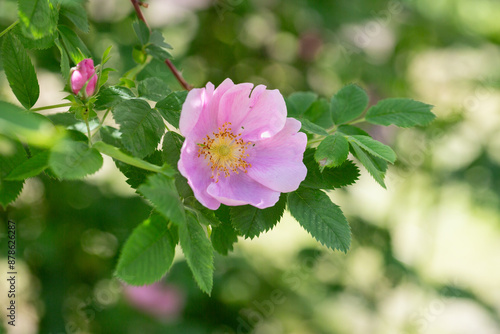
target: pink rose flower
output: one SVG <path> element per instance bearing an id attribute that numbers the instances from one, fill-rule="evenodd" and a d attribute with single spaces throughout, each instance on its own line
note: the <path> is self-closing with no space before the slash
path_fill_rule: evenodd
<path id="1" fill-rule="evenodd" d="M 77 95 L 87 82 L 88 81 L 85 92 L 84 96 L 88 97 L 93 95 L 95 91 L 97 82 L 97 76 L 95 72 L 94 64 L 92 59 L 88 58 L 83 60 L 74 68 L 72 68 L 70 80 L 71 88 L 74 94 Z"/>
<path id="2" fill-rule="evenodd" d="M 226 79 L 216 90 L 211 82 L 204 88 L 190 90 L 182 109 L 179 128 L 185 139 L 178 164 L 179 171 L 186 178 L 196 197 L 207 208 L 215 210 L 222 204 L 233 206 L 249 204 L 261 209 L 273 206 L 278 201 L 281 192 L 293 192 L 305 178 L 307 170 L 302 161 L 307 142 L 306 134 L 299 132 L 302 124 L 294 118 L 287 118 L 285 101 L 278 90 L 268 90 L 262 84 L 253 88 L 253 84 L 245 83 L 235 85 L 230 79 Z"/>

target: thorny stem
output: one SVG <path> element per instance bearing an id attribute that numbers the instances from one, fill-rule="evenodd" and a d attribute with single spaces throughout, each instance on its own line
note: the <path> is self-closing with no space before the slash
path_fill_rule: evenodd
<path id="1" fill-rule="evenodd" d="M 148 24 L 144 17 L 140 7 L 142 3 L 143 2 L 141 2 L 137 0 L 131 0 L 132 4 L 133 5 L 137 15 L 140 20 L 144 22 L 149 29 L 150 29 Z"/>
<path id="2" fill-rule="evenodd" d="M 187 83 L 179 71 L 169 59 L 165 59 L 165 63 L 178 81 L 184 89 L 188 91 L 192 89 L 192 86 Z M 147 5 L 137 0 L 131 0 L 133 6 L 139 19 L 145 23 L 149 30 L 151 30 L 144 16 L 140 7 L 141 5 L 147 8 Z"/>
<path id="3" fill-rule="evenodd" d="M 165 62 L 166 64 L 179 82 L 184 89 L 190 91 L 192 88 L 192 86 L 188 84 L 177 69 L 169 59 L 166 59 Z"/>
<path id="4" fill-rule="evenodd" d="M 19 22 L 19 20 L 16 20 L 15 22 L 11 24 L 11 25 L 1 32 L 0 33 L 0 37 L 2 37 L 4 35 L 16 26 Z"/>

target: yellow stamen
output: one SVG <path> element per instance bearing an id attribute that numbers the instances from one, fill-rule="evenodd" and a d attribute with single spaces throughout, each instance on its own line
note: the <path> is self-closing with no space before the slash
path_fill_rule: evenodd
<path id="1" fill-rule="evenodd" d="M 240 170 L 247 174 L 247 168 L 251 168 L 251 164 L 247 163 L 246 159 L 249 155 L 245 150 L 253 143 L 243 141 L 241 137 L 241 133 L 234 135 L 230 127 L 231 123 L 226 121 L 218 130 L 218 133 L 213 132 L 211 136 L 207 135 L 203 143 L 199 143 L 198 157 L 204 156 L 204 159 L 209 159 L 208 165 L 211 165 L 212 177 L 217 183 L 221 174 L 222 174 L 226 177 L 230 176 L 231 171 L 238 174 Z"/>

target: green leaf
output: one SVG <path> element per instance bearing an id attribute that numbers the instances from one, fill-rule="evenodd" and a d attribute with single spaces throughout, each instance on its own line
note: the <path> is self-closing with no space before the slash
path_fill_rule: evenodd
<path id="1" fill-rule="evenodd" d="M 165 134 L 163 141 L 162 149 L 163 155 L 163 160 L 167 162 L 170 165 L 177 169 L 177 164 L 180 158 L 180 151 L 183 144 L 184 138 L 180 135 L 174 132 L 170 131 Z"/>
<path id="2" fill-rule="evenodd" d="M 165 61 L 167 59 L 173 59 L 172 55 L 167 51 L 163 48 L 159 46 L 153 44 L 149 44 L 145 49 L 148 54 L 161 61 Z"/>
<path id="3" fill-rule="evenodd" d="M 97 110 L 101 110 L 114 107 L 124 100 L 128 100 L 136 98 L 133 92 L 128 88 L 121 86 L 111 86 L 100 91 L 94 106 Z"/>
<path id="4" fill-rule="evenodd" d="M 39 174 L 45 170 L 49 165 L 48 159 L 50 151 L 46 150 L 35 155 L 16 166 L 5 178 L 5 180 L 12 181 L 19 180 L 23 180 L 27 178 L 33 177 Z"/>
<path id="5" fill-rule="evenodd" d="M 85 45 L 75 32 L 66 26 L 62 25 L 58 25 L 58 29 L 60 36 L 69 56 L 75 65 L 82 61 L 83 59 L 90 58 L 90 53 Z"/>
<path id="6" fill-rule="evenodd" d="M 317 98 L 317 94 L 310 92 L 295 92 L 285 99 L 287 109 L 287 113 L 288 117 L 300 118 L 308 109 Z"/>
<path id="7" fill-rule="evenodd" d="M 315 124 L 320 126 L 326 129 L 332 127 L 333 123 L 330 111 L 330 106 L 329 102 L 325 99 L 319 99 L 312 103 L 306 111 L 303 116 L 305 118 L 309 120 Z"/>
<path id="8" fill-rule="evenodd" d="M 57 12 L 50 0 L 20 0 L 18 3 L 18 15 L 21 23 L 21 27 L 25 36 L 35 39 L 40 39 L 55 32 L 58 18 Z"/>
<path id="9" fill-rule="evenodd" d="M 393 124 L 400 127 L 410 127 L 418 125 L 424 126 L 434 120 L 435 116 L 431 111 L 434 106 L 410 99 L 402 98 L 389 98 L 378 102 L 377 104 L 369 109 L 366 115 L 366 121 L 374 124 L 387 126 L 388 125 Z"/>
<path id="10" fill-rule="evenodd" d="M 61 112 L 59 113 L 58 113 L 47 115 L 47 118 L 55 125 L 62 125 L 65 127 L 69 127 L 73 126 L 78 123 L 78 121 L 71 112 Z"/>
<path id="11" fill-rule="evenodd" d="M 346 138 L 342 135 L 338 133 L 333 134 L 326 137 L 319 145 L 316 151 L 315 155 L 315 159 L 320 166 L 321 172 L 326 167 L 337 167 L 344 163 L 347 159 L 349 152 L 349 144 Z"/>
<path id="12" fill-rule="evenodd" d="M 378 183 L 384 188 L 387 188 L 384 181 L 385 175 L 387 168 L 387 163 L 383 160 L 375 157 L 371 157 L 362 149 L 354 142 L 350 142 L 350 144 L 353 149 L 352 153 L 361 163 Z"/>
<path id="13" fill-rule="evenodd" d="M 110 45 L 103 53 L 102 57 L 101 58 L 101 66 L 103 66 L 108 62 L 111 57 L 111 56 L 108 55 L 110 54 L 112 47 L 112 45 Z"/>
<path id="14" fill-rule="evenodd" d="M 170 131 L 165 134 L 163 140 L 162 153 L 163 161 L 167 162 L 171 166 L 177 170 L 178 162 L 180 158 L 180 151 L 183 144 L 184 138 L 175 132 Z M 186 198 L 194 196 L 191 187 L 187 184 L 187 179 L 180 174 L 175 174 L 175 183 L 181 197 Z"/>
<path id="15" fill-rule="evenodd" d="M 145 64 L 148 58 L 148 56 L 143 47 L 137 45 L 133 47 L 132 52 L 132 57 L 134 61 L 138 64 L 142 65 Z"/>
<path id="16" fill-rule="evenodd" d="M 179 122 L 182 106 L 187 96 L 188 91 L 176 91 L 169 94 L 162 100 L 157 103 L 155 107 L 160 113 L 167 122 L 173 126 L 177 128 L 179 127 Z"/>
<path id="17" fill-rule="evenodd" d="M 164 41 L 164 38 L 161 32 L 157 30 L 154 30 L 151 32 L 150 39 L 151 44 L 157 45 L 157 46 L 168 49 L 172 49 L 172 46 Z"/>
<path id="18" fill-rule="evenodd" d="M 170 71 L 165 71 L 165 67 L 166 65 L 164 61 L 160 61 L 156 59 L 152 59 L 146 63 L 144 67 L 137 75 L 136 79 L 140 81 L 145 79 L 149 77 L 156 77 L 168 84 L 171 85 L 173 81 L 172 75 Z"/>
<path id="19" fill-rule="evenodd" d="M 23 189 L 24 181 L 9 181 L 0 179 L 0 205 L 5 208 L 10 203 L 16 200 L 19 195 Z"/>
<path id="20" fill-rule="evenodd" d="M 70 64 L 68 55 L 66 51 L 58 38 L 54 41 L 59 50 L 61 55 L 61 62 L 60 60 L 61 66 L 61 73 L 65 81 L 65 82 L 69 82 L 70 70 Z"/>
<path id="21" fill-rule="evenodd" d="M 306 119 L 300 119 L 300 121 L 302 125 L 301 130 L 302 130 L 311 134 L 317 134 L 323 136 L 328 136 L 328 132 L 326 132 L 326 130 L 319 126 Z"/>
<path id="22" fill-rule="evenodd" d="M 344 124 L 345 125 L 341 125 L 337 128 L 337 132 L 346 135 L 357 135 L 370 136 L 367 132 L 358 127 L 350 125 Z"/>
<path id="23" fill-rule="evenodd" d="M 156 148 L 165 130 L 165 126 L 161 117 L 156 110 L 152 109 L 146 101 L 138 99 L 124 100 L 114 108 L 113 113 L 115 120 L 120 126 L 120 130 L 122 134 L 122 141 L 124 147 L 137 157 L 142 158 L 152 153 Z"/>
<path id="24" fill-rule="evenodd" d="M 56 176 L 62 179 L 80 179 L 90 174 L 97 172 L 101 167 L 103 163 L 103 159 L 100 153 L 95 148 L 91 148 L 84 142 L 65 140 L 54 147 L 49 158 L 49 165 Z"/>
<path id="25" fill-rule="evenodd" d="M 107 144 L 103 142 L 97 142 L 93 144 L 94 148 L 98 150 L 102 153 L 107 155 L 115 159 L 126 163 L 126 164 L 150 171 L 158 173 L 164 174 L 169 177 L 173 176 L 176 173 L 174 169 L 167 165 L 165 165 L 162 167 L 132 156 L 123 152 L 116 147 Z"/>
<path id="26" fill-rule="evenodd" d="M 292 216 L 298 221 L 300 225 L 322 244 L 334 250 L 337 249 L 346 253 L 350 246 L 351 238 L 351 234 L 349 225 L 345 217 L 339 207 L 330 201 L 330 199 L 323 191 L 299 187 L 297 191 L 290 193 L 288 197 L 288 207 Z"/>
<path id="27" fill-rule="evenodd" d="M 221 223 L 216 215 L 214 210 L 211 210 L 205 207 L 199 202 L 198 202 L 194 196 L 189 197 L 184 200 L 184 205 L 190 208 L 190 211 L 194 213 L 196 217 L 198 222 L 203 225 L 212 227 L 217 226 Z"/>
<path id="28" fill-rule="evenodd" d="M 79 29 L 84 33 L 88 33 L 90 29 L 86 10 L 82 3 L 74 2 L 63 2 L 61 5 L 60 14 L 66 17 Z"/>
<path id="29" fill-rule="evenodd" d="M 151 202 L 158 212 L 162 214 L 167 219 L 180 227 L 185 226 L 186 222 L 186 215 L 183 204 L 175 187 L 174 179 L 161 174 L 155 174 L 150 176 L 149 176 L 146 182 L 138 188 L 138 191 Z"/>
<path id="30" fill-rule="evenodd" d="M 51 123 L 48 119 L 41 115 L 26 111 L 17 106 L 11 104 L 7 102 L 0 101 L 0 110 L 2 111 L 0 114 L 0 130 L 3 132 L 7 132 L 8 128 L 12 126 L 17 127 L 22 127 L 34 131 L 39 131 L 44 127 L 48 127 Z"/>
<path id="31" fill-rule="evenodd" d="M 5 177 L 17 166 L 23 163 L 27 160 L 27 153 L 23 146 L 18 140 L 12 139 L 0 134 L 0 205 L 5 207 L 18 197 L 23 187 L 23 181 L 11 181 L 5 180 Z"/>
<path id="32" fill-rule="evenodd" d="M 18 25 L 12 30 L 15 36 L 16 36 L 26 49 L 35 49 L 39 50 L 46 49 L 52 47 L 57 36 L 57 31 L 55 31 L 51 34 L 50 34 L 39 39 L 33 39 L 24 35 L 23 29 L 20 24 Z"/>
<path id="33" fill-rule="evenodd" d="M 113 127 L 109 126 L 102 126 L 99 131 L 100 136 L 103 142 L 110 145 L 117 147 L 121 147 L 121 132 L 117 129 Z"/>
<path id="34" fill-rule="evenodd" d="M 139 82 L 138 86 L 138 90 L 139 96 L 149 100 L 157 102 L 163 99 L 172 92 L 171 91 L 166 83 L 160 79 L 155 77 L 150 77 L 152 78 L 147 78 Z"/>
<path id="35" fill-rule="evenodd" d="M 317 189 L 333 189 L 343 187 L 354 183 L 359 177 L 359 170 L 353 162 L 349 160 L 347 160 L 340 166 L 332 168 L 324 168 L 322 172 L 321 172 L 318 164 L 314 158 L 316 150 L 309 148 L 304 152 L 304 163 L 306 166 L 308 171 L 305 179 L 301 184 L 301 186 Z"/>
<path id="36" fill-rule="evenodd" d="M 6 102 L 0 101 L 0 132 L 14 138 L 20 137 L 23 141 L 36 146 L 43 146 L 47 147 L 51 146 L 61 138 L 62 134 L 57 132 L 54 126 L 45 116 L 38 114 L 26 111 L 18 107 Z"/>
<path id="37" fill-rule="evenodd" d="M 119 258 L 115 274 L 119 278 L 125 282 L 132 285 L 139 285 L 151 284 L 158 281 L 165 275 L 172 265 L 175 253 L 175 247 L 178 242 L 178 236 L 176 226 L 169 225 L 169 222 L 163 217 L 157 214 L 154 214 L 135 229 L 126 242 L 123 248 Z"/>
<path id="38" fill-rule="evenodd" d="M 238 232 L 246 238 L 252 239 L 260 234 L 260 233 L 265 232 L 273 228 L 279 221 L 281 219 L 285 209 L 286 203 L 286 194 L 281 194 L 279 201 L 272 207 L 264 209 L 259 209 L 251 205 L 237 206 L 231 208 L 230 211 L 232 225 Z"/>
<path id="39" fill-rule="evenodd" d="M 148 44 L 150 37 L 150 31 L 148 27 L 143 21 L 139 20 L 133 23 L 133 28 L 141 44 L 144 45 Z"/>
<path id="40" fill-rule="evenodd" d="M 27 53 L 23 46 L 15 36 L 11 34 L 7 34 L 4 38 L 2 49 L 3 66 L 10 86 L 16 97 L 23 106 L 27 109 L 31 108 L 36 102 L 39 96 L 39 86 L 35 70 Z"/>
<path id="41" fill-rule="evenodd" d="M 238 241 L 238 232 L 234 229 L 232 225 L 228 223 L 223 223 L 218 226 L 214 227 L 211 234 L 211 239 L 213 248 L 220 254 L 227 255 L 229 251 L 233 251 L 233 244 Z"/>
<path id="42" fill-rule="evenodd" d="M 356 85 L 352 84 L 344 87 L 335 94 L 331 101 L 330 106 L 333 122 L 338 125 L 345 123 L 354 119 L 361 115 L 367 106 L 368 104 L 368 96 L 364 90 Z"/>
<path id="43" fill-rule="evenodd" d="M 396 159 L 396 155 L 394 151 L 388 146 L 383 144 L 379 141 L 375 140 L 368 136 L 357 135 L 353 135 L 348 137 L 349 142 L 354 142 L 369 153 L 375 156 L 383 159 L 391 163 L 394 163 Z"/>
<path id="44" fill-rule="evenodd" d="M 197 283 L 202 291 L 210 295 L 213 284 L 213 270 L 214 272 L 213 259 L 214 255 L 212 245 L 206 236 L 205 232 L 192 213 L 187 212 L 187 217 L 186 224 L 179 226 L 179 234 L 180 244 L 189 266 Z"/>
<path id="45" fill-rule="evenodd" d="M 115 69 L 111 68 L 105 68 L 100 71 L 100 74 L 98 78 L 98 88 L 101 88 L 108 80 L 109 76 L 109 72 L 117 71 Z"/>
<path id="46" fill-rule="evenodd" d="M 115 160 L 115 164 L 119 169 L 127 178 L 126 182 L 133 188 L 136 189 L 148 179 L 146 178 L 155 172 L 128 164 L 118 160 Z M 154 153 L 144 158 L 144 162 L 145 161 L 154 165 L 161 165 L 162 163 L 161 155 L 160 151 L 155 151 Z"/>
<path id="47" fill-rule="evenodd" d="M 136 86 L 135 81 L 127 78 L 125 77 L 121 77 L 119 83 L 120 86 L 124 86 L 128 88 L 135 88 Z"/>

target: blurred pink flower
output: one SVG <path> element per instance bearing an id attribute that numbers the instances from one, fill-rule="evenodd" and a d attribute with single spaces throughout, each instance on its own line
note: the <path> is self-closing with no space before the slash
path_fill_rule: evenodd
<path id="1" fill-rule="evenodd" d="M 95 91 L 97 82 L 97 76 L 95 72 L 94 64 L 92 59 L 88 58 L 83 60 L 74 68 L 72 68 L 70 80 L 71 88 L 74 94 L 78 94 L 88 81 L 88 82 L 84 96 L 88 97 L 93 95 Z"/>
<path id="2" fill-rule="evenodd" d="M 171 319 L 179 316 L 184 306 L 184 296 L 176 287 L 166 285 L 160 282 L 151 285 L 137 286 L 131 286 L 125 285 L 123 290 L 125 296 L 131 305 L 144 312 L 160 318 L 164 318 Z"/>
<path id="3" fill-rule="evenodd" d="M 253 84 L 245 83 L 235 85 L 230 79 L 226 79 L 216 90 L 211 82 L 204 88 L 190 90 L 183 106 L 180 119 L 180 132 L 185 138 L 178 166 L 180 173 L 186 178 L 196 197 L 207 208 L 215 210 L 222 204 L 233 206 L 249 204 L 262 209 L 272 206 L 278 201 L 281 192 L 293 192 L 305 178 L 307 170 L 302 161 L 307 142 L 306 134 L 299 132 L 302 123 L 292 118 L 288 118 L 284 99 L 278 90 L 268 90 L 262 84 L 253 88 Z"/>

